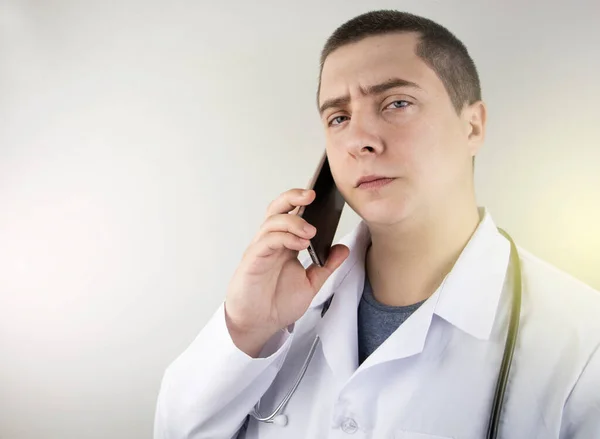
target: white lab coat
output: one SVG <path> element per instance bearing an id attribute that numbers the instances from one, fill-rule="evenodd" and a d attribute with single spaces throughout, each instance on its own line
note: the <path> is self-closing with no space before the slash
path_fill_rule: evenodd
<path id="1" fill-rule="evenodd" d="M 357 361 L 357 309 L 364 285 L 364 254 L 370 239 L 364 222 L 342 241 L 352 250 L 349 257 L 324 285 L 303 317 L 291 328 L 273 337 L 258 359 L 250 358 L 234 346 L 226 327 L 222 305 L 187 350 L 168 367 L 163 380 L 156 411 L 155 439 L 212 438 L 234 438 L 250 411 L 261 397 L 261 414 L 270 414 L 293 383 L 316 334 L 322 338 L 303 380 L 284 410 L 289 419 L 288 426 L 259 423 L 252 418 L 239 437 L 269 439 L 329 438 L 484 439 L 506 336 L 512 290 L 509 242 L 498 232 L 490 215 L 481 209 L 483 219 L 456 264 L 437 291 L 388 338 L 360 367 Z M 519 248 L 524 282 L 520 331 L 506 393 L 499 437 L 506 439 L 561 438 L 600 439 L 600 294 Z M 335 291 L 335 296 L 327 313 L 321 318 L 321 306 Z"/>

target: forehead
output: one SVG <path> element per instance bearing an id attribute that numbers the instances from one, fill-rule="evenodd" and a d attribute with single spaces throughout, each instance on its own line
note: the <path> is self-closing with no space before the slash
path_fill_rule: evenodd
<path id="1" fill-rule="evenodd" d="M 319 102 L 340 96 L 354 93 L 355 89 L 383 82 L 391 78 L 399 78 L 416 83 L 427 93 L 435 94 L 443 91 L 443 85 L 433 70 L 426 65 L 415 53 L 418 36 L 414 33 L 395 33 L 368 37 L 357 42 L 342 46 L 330 54 L 325 61 L 321 76 L 321 85 L 319 97 Z"/>

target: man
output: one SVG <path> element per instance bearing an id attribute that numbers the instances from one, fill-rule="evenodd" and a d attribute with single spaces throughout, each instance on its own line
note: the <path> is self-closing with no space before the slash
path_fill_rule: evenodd
<path id="1" fill-rule="evenodd" d="M 473 184 L 473 160 L 484 140 L 486 116 L 476 69 L 464 45 L 447 30 L 430 20 L 397 11 L 377 11 L 358 16 L 335 31 L 323 48 L 318 103 L 327 141 L 327 154 L 336 183 L 350 207 L 363 219 L 355 231 L 334 247 L 324 268 L 299 263 L 296 252 L 305 249 L 315 230 L 301 218 L 287 213 L 314 200 L 314 192 L 295 189 L 284 193 L 269 206 L 265 222 L 246 252 L 230 283 L 224 303 L 188 349 L 166 371 L 157 404 L 155 438 L 344 438 L 485 438 L 504 347 L 513 295 L 516 265 L 510 262 L 511 248 L 485 209 L 477 207 Z M 519 249 L 523 286 L 520 327 L 499 424 L 499 438 L 600 438 L 600 294 Z M 314 351 L 304 376 L 288 401 L 277 410 L 297 378 L 313 345 Z"/>

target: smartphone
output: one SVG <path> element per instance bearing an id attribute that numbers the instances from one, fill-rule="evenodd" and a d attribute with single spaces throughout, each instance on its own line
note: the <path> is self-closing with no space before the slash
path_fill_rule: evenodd
<path id="1" fill-rule="evenodd" d="M 314 190 L 316 194 L 316 198 L 310 205 L 302 206 L 297 214 L 317 229 L 316 235 L 310 241 L 308 251 L 313 262 L 319 266 L 324 266 L 329 254 L 334 239 L 345 202 L 334 181 L 331 171 L 326 153 L 324 153 L 317 168 L 308 188 Z"/>

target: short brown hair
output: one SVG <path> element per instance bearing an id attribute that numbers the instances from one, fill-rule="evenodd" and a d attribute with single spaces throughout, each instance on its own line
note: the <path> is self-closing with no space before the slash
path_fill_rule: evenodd
<path id="1" fill-rule="evenodd" d="M 392 10 L 377 10 L 360 15 L 348 21 L 336 29 L 326 42 L 321 54 L 320 61 L 319 84 L 317 92 L 317 102 L 320 92 L 322 71 L 325 60 L 331 53 L 342 46 L 359 41 L 366 37 L 392 33 L 417 32 L 419 37 L 415 52 L 437 75 L 444 85 L 446 90 L 457 113 L 461 112 L 465 104 L 471 104 L 482 99 L 479 79 L 476 67 L 464 44 L 444 27 L 429 19 L 404 12 Z"/>

